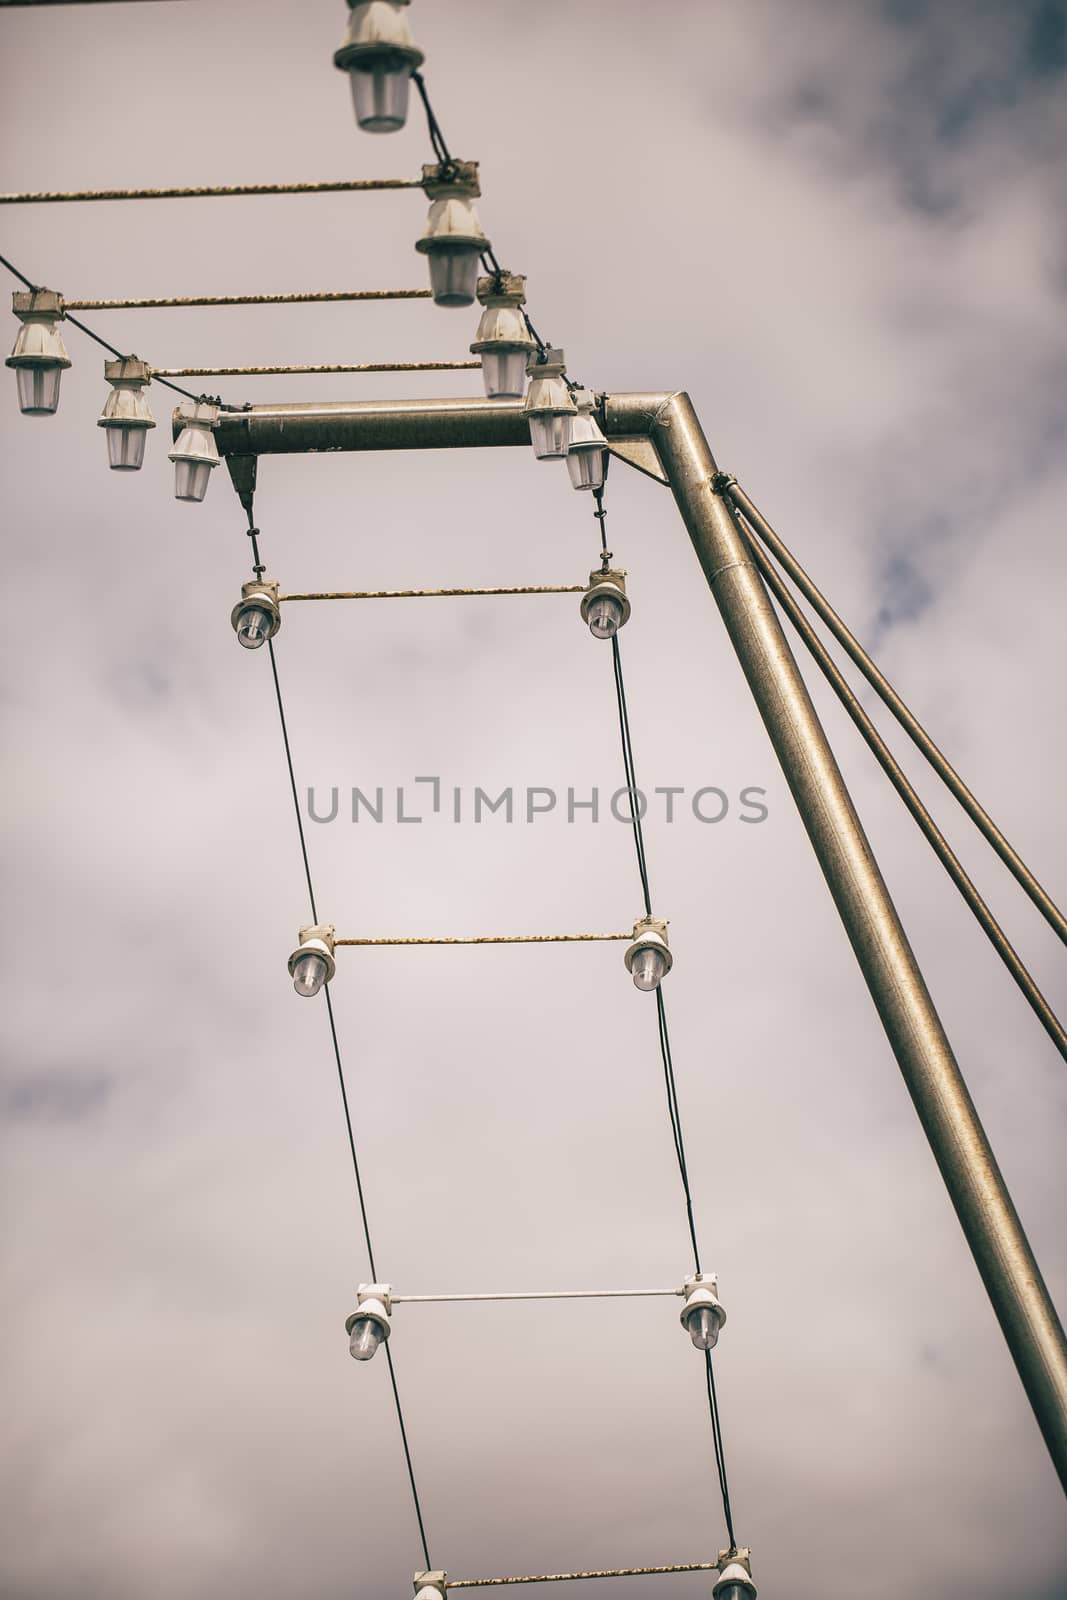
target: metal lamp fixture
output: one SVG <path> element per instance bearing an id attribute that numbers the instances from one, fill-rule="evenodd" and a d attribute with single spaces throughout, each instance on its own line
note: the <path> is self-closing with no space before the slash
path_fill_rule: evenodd
<path id="1" fill-rule="evenodd" d="M 430 283 L 435 303 L 444 306 L 468 306 L 474 302 L 480 256 L 490 248 L 472 201 L 480 195 L 477 162 L 448 162 L 423 166 L 422 186 L 431 203 L 425 230 L 415 249 L 429 257 Z"/>
<path id="2" fill-rule="evenodd" d="M 22 324 L 14 348 L 5 364 L 16 371 L 19 406 L 24 415 L 38 416 L 55 414 L 58 406 L 62 371 L 72 365 L 61 334 L 56 324 L 64 316 L 63 301 L 58 293 L 45 289 L 13 292 L 11 308 Z"/>
<path id="3" fill-rule="evenodd" d="M 712 1591 L 715 1600 L 755 1600 L 757 1590 L 751 1575 L 751 1552 L 748 1548 L 720 1553 L 718 1564 L 720 1575 Z"/>
<path id="4" fill-rule="evenodd" d="M 595 416 L 596 396 L 588 390 L 580 389 L 574 393 L 573 399 L 577 407 L 577 415 L 571 419 L 567 457 L 568 467 L 573 487 L 580 490 L 597 490 L 603 487 L 606 475 L 608 451 L 605 437 Z"/>
<path id="5" fill-rule="evenodd" d="M 567 456 L 572 422 L 578 412 L 565 379 L 565 355 L 563 349 L 549 348 L 531 355 L 527 367 L 530 383 L 525 405 L 525 413 L 529 421 L 531 440 L 535 455 L 540 460 L 562 459 Z"/>
<path id="6" fill-rule="evenodd" d="M 114 470 L 139 470 L 143 464 L 147 431 L 156 426 L 144 390 L 151 378 L 151 370 L 147 364 L 133 356 L 104 362 L 104 374 L 112 387 L 97 425 L 107 430 L 109 465 Z"/>
<path id="7" fill-rule="evenodd" d="M 402 129 L 407 116 L 411 75 L 426 58 L 413 40 L 404 11 L 410 0 L 349 0 L 351 11 L 346 38 L 333 57 L 335 66 L 349 73 L 355 114 L 359 127 L 365 131 L 387 133 Z"/>
<path id="8" fill-rule="evenodd" d="M 332 925 L 308 925 L 300 929 L 298 946 L 289 957 L 288 968 L 296 993 L 304 997 L 313 997 L 333 978 L 336 968 L 334 953 L 336 928 Z"/>
<path id="9" fill-rule="evenodd" d="M 180 500 L 202 502 L 206 494 L 211 470 L 219 465 L 220 457 L 214 437 L 213 429 L 219 418 L 221 408 L 200 399 L 191 405 L 178 406 L 176 414 L 183 424 L 182 430 L 168 458 L 175 463 L 175 497 Z"/>
<path id="10" fill-rule="evenodd" d="M 239 642 L 245 649 L 258 649 L 278 632 L 281 624 L 281 614 L 278 600 L 279 586 L 275 580 L 257 578 L 242 584 L 242 597 L 231 613 L 231 624 L 235 631 Z"/>
<path id="11" fill-rule="evenodd" d="M 472 354 L 480 355 L 486 396 L 491 399 L 522 398 L 525 392 L 527 362 L 536 345 L 520 309 L 525 302 L 525 276 L 516 274 L 502 273 L 478 279 L 477 298 L 485 308 L 479 324 L 475 341 L 469 346 Z"/>
<path id="12" fill-rule="evenodd" d="M 357 1310 L 346 1319 L 345 1328 L 350 1337 L 350 1353 L 355 1360 L 365 1361 L 371 1359 L 381 1343 L 389 1337 L 391 1330 L 391 1285 L 365 1284 L 357 1288 Z"/>
<path id="13" fill-rule="evenodd" d="M 631 613 L 631 604 L 625 589 L 626 571 L 605 566 L 590 573 L 589 584 L 580 602 L 580 613 L 595 638 L 609 640 L 628 620 Z"/>
<path id="14" fill-rule="evenodd" d="M 633 941 L 627 948 L 624 959 L 627 970 L 631 972 L 635 986 L 642 991 L 649 992 L 656 990 L 673 965 L 673 957 L 668 945 L 666 921 L 648 915 L 634 923 Z"/>
<path id="15" fill-rule="evenodd" d="M 694 1346 L 698 1349 L 706 1351 L 713 1349 L 718 1341 L 719 1333 L 726 1320 L 726 1313 L 717 1296 L 718 1281 L 715 1273 L 698 1273 L 686 1278 L 682 1290 L 685 1300 L 680 1316 L 681 1323 L 688 1333 Z"/>

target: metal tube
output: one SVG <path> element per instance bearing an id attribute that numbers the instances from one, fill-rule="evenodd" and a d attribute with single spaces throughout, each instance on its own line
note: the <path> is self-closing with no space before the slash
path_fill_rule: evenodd
<path id="1" fill-rule="evenodd" d="M 1059 937 L 1067 944 L 1067 919 L 1019 856 L 861 645 L 741 488 L 734 482 L 726 489 L 734 506 L 741 512 L 799 588 L 885 704 L 918 747 Z"/>
<path id="2" fill-rule="evenodd" d="M 521 400 L 505 401 L 460 397 L 435 399 L 324 402 L 263 405 L 224 415 L 215 430 L 216 444 L 222 456 L 331 451 L 513 446 L 529 446 L 529 428 Z M 623 394 L 604 397 L 603 430 L 611 439 L 649 437 L 650 421 L 669 394 Z M 175 438 L 183 424 L 174 420 Z"/>
<path id="3" fill-rule="evenodd" d="M 925 1131 L 1055 1465 L 1067 1489 L 1067 1342 L 953 1053 L 780 624 L 729 503 L 716 488 L 717 467 L 688 396 L 678 393 L 657 410 L 651 429 L 695 549 L 755 699 Z"/>
<path id="4" fill-rule="evenodd" d="M 873 723 L 765 551 L 754 538 L 749 540 L 749 548 L 762 576 L 845 709 L 1032 1008 L 1060 1055 L 1067 1061 L 1067 1033 L 1031 975 Z"/>

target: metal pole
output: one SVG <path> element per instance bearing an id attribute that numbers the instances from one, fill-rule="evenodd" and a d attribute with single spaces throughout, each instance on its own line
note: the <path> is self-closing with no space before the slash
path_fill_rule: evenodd
<path id="1" fill-rule="evenodd" d="M 1060 1478 L 1067 1490 L 1067 1341 L 913 953 L 780 624 L 729 504 L 715 488 L 716 464 L 688 396 L 678 393 L 659 406 L 650 428 L 674 494 L 893 1049 Z"/>

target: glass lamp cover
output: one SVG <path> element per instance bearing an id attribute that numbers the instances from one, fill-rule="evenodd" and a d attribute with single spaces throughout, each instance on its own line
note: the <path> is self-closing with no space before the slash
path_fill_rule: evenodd
<path id="1" fill-rule="evenodd" d="M 354 110 L 359 127 L 365 131 L 387 133 L 403 128 L 407 117 L 412 61 L 403 55 L 383 52 L 379 55 L 369 55 L 349 69 Z"/>
<path id="2" fill-rule="evenodd" d="M 16 368 L 17 390 L 20 409 L 24 415 L 53 415 L 58 407 L 60 384 L 63 368 L 57 366 L 21 366 Z"/>
<path id="3" fill-rule="evenodd" d="M 175 497 L 180 500 L 200 502 L 205 498 L 211 471 L 212 463 L 206 461 L 178 459 L 175 463 Z"/>
<path id="4" fill-rule="evenodd" d="M 242 646 L 248 649 L 260 648 L 274 633 L 274 618 L 270 610 L 263 606 L 255 604 L 250 604 L 243 608 L 238 620 L 237 637 Z"/>
<path id="5" fill-rule="evenodd" d="M 588 617 L 588 625 L 595 638 L 607 640 L 611 638 L 617 631 L 622 622 L 623 608 L 621 600 L 612 595 L 605 594 L 598 597 L 589 608 Z M 573 458 L 568 455 L 568 465 Z"/>
<path id="6" fill-rule="evenodd" d="M 369 1317 L 359 1317 L 353 1325 L 350 1341 L 350 1352 L 354 1359 L 364 1361 L 372 1358 L 382 1340 L 381 1329 L 376 1319 Z"/>
<path id="7" fill-rule="evenodd" d="M 532 446 L 537 459 L 544 460 L 564 459 L 568 453 L 571 418 L 569 414 L 544 416 L 530 415 L 529 420 Z"/>
<path id="8" fill-rule="evenodd" d="M 714 1348 L 718 1339 L 720 1327 L 720 1318 L 713 1307 L 704 1305 L 696 1307 L 687 1315 L 686 1326 L 695 1347 L 702 1350 L 710 1350 Z"/>
<path id="9" fill-rule="evenodd" d="M 469 306 L 475 301 L 480 255 L 479 246 L 442 241 L 434 244 L 432 250 L 428 251 L 431 286 L 435 304 L 445 306 Z"/>
<path id="10" fill-rule="evenodd" d="M 145 427 L 124 426 L 106 428 L 108 446 L 109 464 L 113 470 L 137 470 L 141 468 L 144 460 L 147 431 Z"/>
<path id="11" fill-rule="evenodd" d="M 294 964 L 293 975 L 294 987 L 297 994 L 306 997 L 313 997 L 320 991 L 326 979 L 327 965 L 322 955 L 315 952 L 310 952 L 303 956 Z"/>
<path id="12" fill-rule="evenodd" d="M 731 1582 L 723 1586 L 715 1586 L 715 1600 L 752 1600 L 752 1591 L 744 1584 L 740 1582 Z"/>
<path id="13" fill-rule="evenodd" d="M 662 951 L 654 947 L 645 947 L 632 959 L 631 972 L 635 986 L 644 992 L 651 992 L 658 987 L 665 972 L 666 963 Z"/>
<path id="14" fill-rule="evenodd" d="M 603 488 L 605 478 L 605 470 L 606 450 L 603 446 L 595 445 L 578 448 L 573 446 L 567 454 L 568 467 L 573 487 L 580 490 L 585 489 L 591 490 Z"/>
<path id="15" fill-rule="evenodd" d="M 494 351 L 486 350 L 481 355 L 485 393 L 488 398 L 522 398 L 526 389 L 528 351 L 525 347 L 505 348 Z"/>

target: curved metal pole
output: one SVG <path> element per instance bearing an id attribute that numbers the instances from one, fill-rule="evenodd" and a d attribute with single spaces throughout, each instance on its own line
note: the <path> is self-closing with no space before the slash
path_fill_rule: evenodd
<path id="1" fill-rule="evenodd" d="M 659 406 L 650 428 L 694 546 L 755 699 L 925 1131 L 1060 1478 L 1067 1490 L 1067 1342 L 953 1053 L 785 636 L 731 507 L 716 487 L 717 467 L 688 396 L 678 393 Z"/>
<path id="2" fill-rule="evenodd" d="M 1054 931 L 1067 944 L 1067 919 L 1017 853 L 849 629 L 736 482 L 726 488 L 732 502 L 771 551 L 882 700 L 944 782 Z"/>

